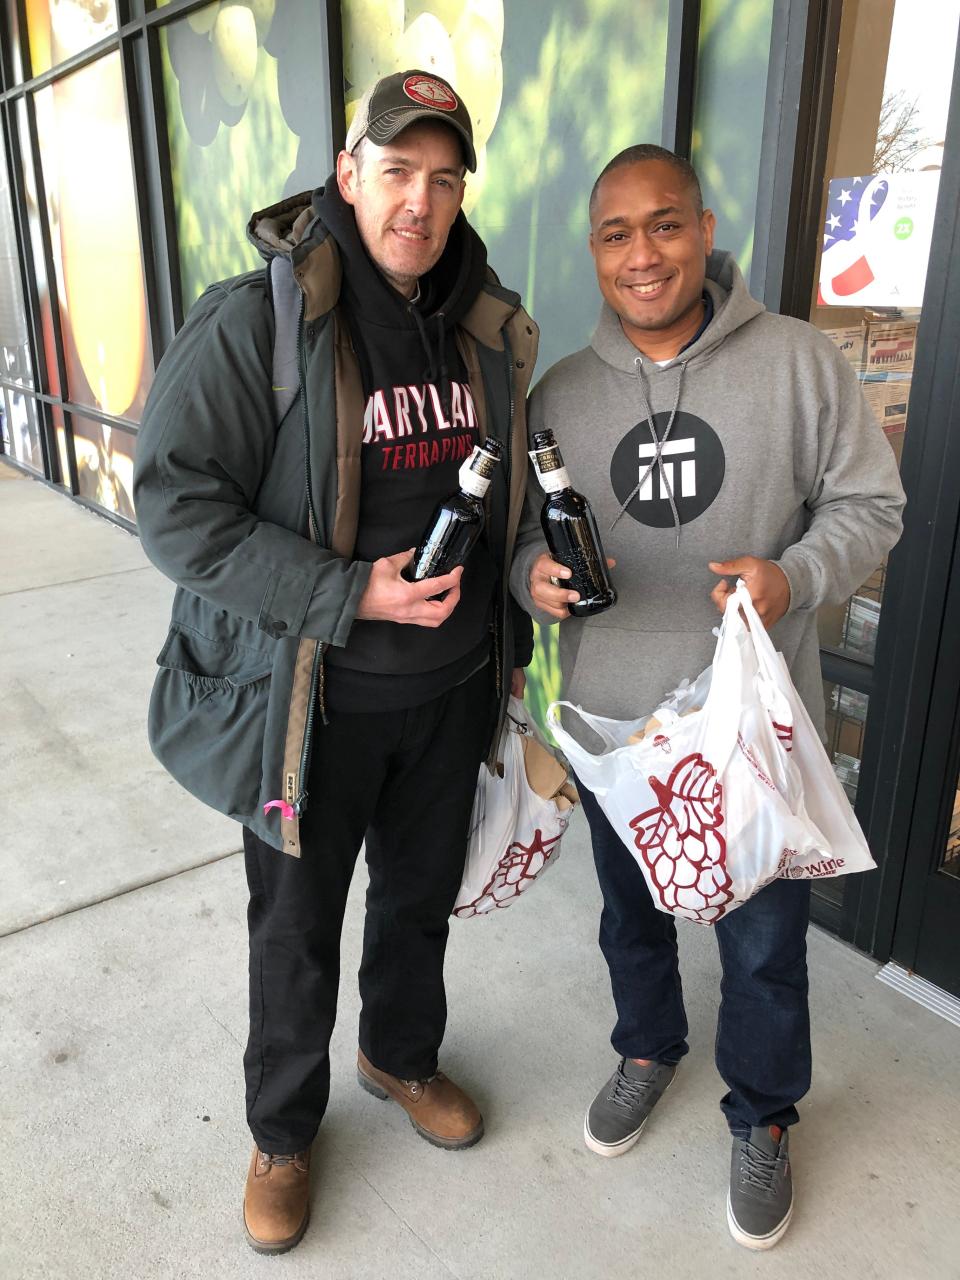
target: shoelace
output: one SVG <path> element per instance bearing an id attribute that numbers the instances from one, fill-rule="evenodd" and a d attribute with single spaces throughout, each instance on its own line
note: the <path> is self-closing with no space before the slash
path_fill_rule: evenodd
<path id="1" fill-rule="evenodd" d="M 758 1148 L 748 1141 L 745 1141 L 740 1153 L 740 1179 L 741 1183 L 752 1188 L 768 1198 L 775 1194 L 774 1184 L 779 1154 L 769 1154 Z"/>
<path id="2" fill-rule="evenodd" d="M 654 1083 L 652 1079 L 642 1080 L 630 1079 L 622 1071 L 617 1073 L 610 1099 L 616 1105 L 626 1110 L 632 1110 L 639 1103 L 643 1102 Z"/>
<path id="3" fill-rule="evenodd" d="M 301 1153 L 282 1155 L 275 1155 L 260 1151 L 261 1160 L 268 1164 L 280 1166 L 294 1164 L 300 1157 Z"/>
<path id="4" fill-rule="evenodd" d="M 409 1089 L 414 1093 L 418 1092 L 432 1082 L 437 1079 L 440 1073 L 436 1073 L 432 1076 L 421 1080 L 411 1080 L 401 1079 L 400 1084 Z"/>

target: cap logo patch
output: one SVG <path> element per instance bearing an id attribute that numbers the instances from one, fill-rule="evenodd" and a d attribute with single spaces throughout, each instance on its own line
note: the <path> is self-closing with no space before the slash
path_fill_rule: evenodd
<path id="1" fill-rule="evenodd" d="M 403 90 L 407 97 L 420 104 L 446 111 L 455 111 L 459 105 L 457 98 L 446 84 L 435 78 L 423 75 L 414 75 L 407 78 L 403 84 Z"/>

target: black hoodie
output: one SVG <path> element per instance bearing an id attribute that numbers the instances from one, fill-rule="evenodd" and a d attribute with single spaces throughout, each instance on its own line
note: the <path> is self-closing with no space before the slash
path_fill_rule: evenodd
<path id="1" fill-rule="evenodd" d="M 407 301 L 376 268 L 359 237 L 352 208 L 342 199 L 333 178 L 314 196 L 313 207 L 336 241 L 344 264 L 341 304 L 360 366 L 365 402 L 361 464 L 362 484 L 355 558 L 370 561 L 416 546 L 437 503 L 457 489 L 459 467 L 480 440 L 475 410 L 465 368 L 454 341 L 456 324 L 474 303 L 486 275 L 486 248 L 461 214 L 456 218 L 440 261 L 420 280 L 418 301 Z M 326 701 L 331 710 L 390 710 L 425 702 L 468 677 L 488 657 L 496 568 L 483 538 L 466 562 L 458 607 L 441 627 L 433 629 L 376 621 L 355 621 L 346 647 L 328 649 Z"/>

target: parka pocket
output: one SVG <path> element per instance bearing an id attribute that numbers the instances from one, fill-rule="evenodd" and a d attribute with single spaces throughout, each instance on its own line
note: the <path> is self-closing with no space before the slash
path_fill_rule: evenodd
<path id="1" fill-rule="evenodd" d="M 272 666 L 272 653 L 238 647 L 215 641 L 195 631 L 174 624 L 157 660 L 158 670 L 151 699 L 148 724 L 150 745 L 157 758 L 178 782 L 200 800 L 223 813 L 242 820 L 253 816 L 259 800 L 262 752 Z"/>

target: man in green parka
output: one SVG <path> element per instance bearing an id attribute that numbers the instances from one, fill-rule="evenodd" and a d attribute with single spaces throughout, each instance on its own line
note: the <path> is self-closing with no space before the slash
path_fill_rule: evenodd
<path id="1" fill-rule="evenodd" d="M 469 112 L 447 82 L 413 69 L 382 79 L 360 103 L 335 171 L 324 187 L 253 216 L 248 232 L 270 267 L 208 288 L 159 366 L 138 442 L 135 495 L 141 538 L 150 558 L 178 587 L 150 709 L 150 741 L 160 761 L 193 795 L 242 822 L 250 901 L 250 1034 L 245 1056 L 248 1120 L 255 1142 L 243 1201 L 247 1239 L 258 1252 L 282 1252 L 298 1243 L 309 1221 L 309 1153 L 327 1103 L 343 911 L 356 856 L 364 840 L 370 877 L 360 975 L 359 1081 L 368 1092 L 401 1104 L 419 1134 L 438 1147 L 467 1148 L 482 1137 L 483 1121 L 472 1100 L 436 1068 L 446 1020 L 443 965 L 449 915 L 459 887 L 478 768 L 494 756 L 510 688 L 520 692 L 532 649 L 530 621 L 512 603 L 506 586 L 527 475 L 525 401 L 538 341 L 535 326 L 486 265 L 486 250 L 461 213 L 465 169 L 476 169 Z M 488 494 L 486 532 L 463 568 L 425 583 L 411 584 L 401 574 L 437 503 L 457 489 L 459 469 L 488 434 L 505 442 L 505 456 Z"/>

